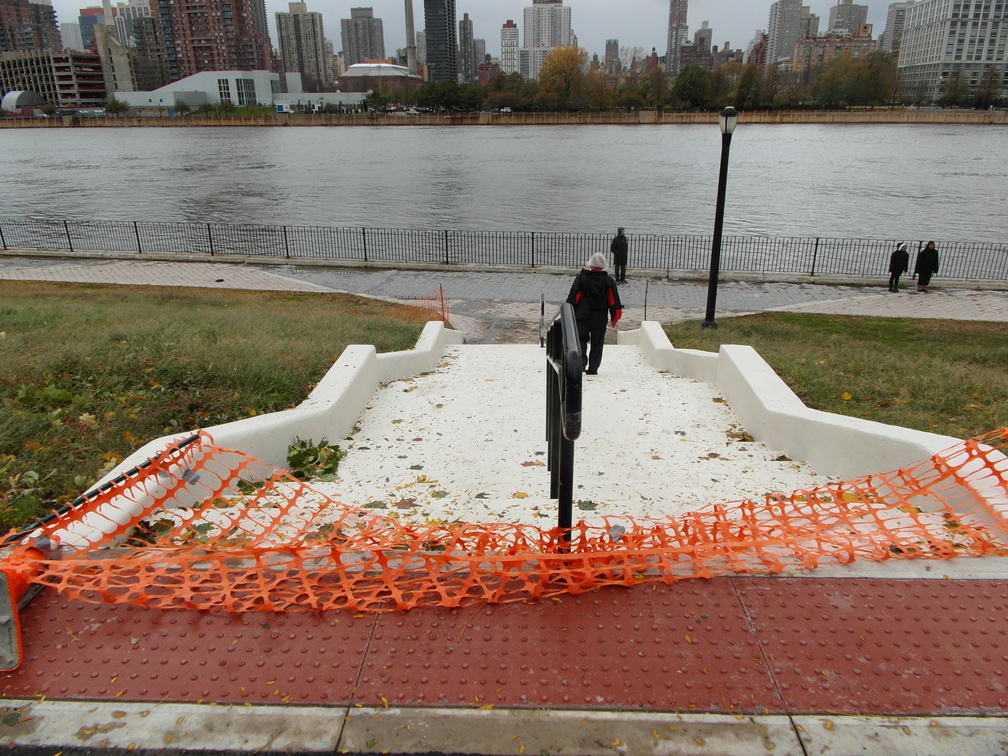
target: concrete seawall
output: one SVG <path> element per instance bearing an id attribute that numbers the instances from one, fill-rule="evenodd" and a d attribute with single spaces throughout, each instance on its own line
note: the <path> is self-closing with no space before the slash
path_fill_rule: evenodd
<path id="1" fill-rule="evenodd" d="M 712 125 L 717 123 L 717 112 L 682 112 L 641 110 L 626 112 L 500 113 L 484 112 L 418 115 L 366 113 L 316 115 L 276 113 L 262 116 L 200 117 L 133 116 L 78 119 L 68 117 L 45 119 L 0 118 L 0 128 L 64 128 L 252 126 L 462 126 L 491 125 Z M 830 111 L 764 111 L 742 112 L 742 121 L 748 124 L 837 124 L 1008 125 L 1008 110 L 880 109 L 870 110 Z"/>

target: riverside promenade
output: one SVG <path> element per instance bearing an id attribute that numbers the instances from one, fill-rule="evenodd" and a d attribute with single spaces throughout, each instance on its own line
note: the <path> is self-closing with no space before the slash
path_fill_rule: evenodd
<path id="1" fill-rule="evenodd" d="M 0 728 L 0 743 L 47 754 L 95 752 L 113 748 L 142 752 L 585 754 L 996 754 L 1008 751 L 1008 566 L 1002 558 L 914 560 L 832 567 L 786 577 L 727 577 L 593 592 L 549 601 L 377 614 L 342 612 L 292 614 L 159 611 L 127 606 L 84 605 L 44 591 L 22 613 L 27 661 L 18 672 L 0 675 L 4 727 Z M 535 343 L 542 293 L 549 317 L 567 293 L 571 274 L 336 270 L 223 264 L 20 258 L 0 256 L 0 279 L 354 293 L 408 301 L 443 285 L 455 322 L 471 344 Z M 776 309 L 864 315 L 957 318 L 1008 322 L 1008 292 L 941 285 L 927 295 L 840 284 L 726 282 L 720 287 L 718 317 Z M 645 319 L 662 321 L 702 318 L 706 283 L 632 280 L 622 288 L 628 329 Z M 594 387 L 618 392 L 614 376 L 600 375 Z"/>

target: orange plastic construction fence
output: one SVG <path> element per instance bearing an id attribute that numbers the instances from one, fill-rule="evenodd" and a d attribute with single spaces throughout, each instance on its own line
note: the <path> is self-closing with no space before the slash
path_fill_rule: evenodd
<path id="1" fill-rule="evenodd" d="M 443 286 L 439 286 L 439 288 L 427 296 L 414 298 L 414 302 L 415 306 L 430 310 L 437 314 L 439 320 L 447 326 L 450 324 L 450 306 L 444 294 Z"/>
<path id="2" fill-rule="evenodd" d="M 588 591 L 599 587 L 738 573 L 777 573 L 831 563 L 918 557 L 940 558 L 1008 553 L 1005 511 L 1008 507 L 1008 428 L 962 443 L 919 464 L 896 471 L 764 498 L 714 505 L 681 517 L 662 519 L 609 517 L 573 527 L 568 543 L 558 529 L 546 530 L 526 525 L 456 523 L 443 526 L 410 525 L 334 501 L 282 471 L 239 452 L 216 447 L 205 433 L 169 448 L 111 486 L 24 534 L 0 568 L 80 599 L 167 608 L 189 607 L 235 611 L 332 609 L 387 610 L 426 605 L 453 607 L 480 601 L 505 602 Z"/>

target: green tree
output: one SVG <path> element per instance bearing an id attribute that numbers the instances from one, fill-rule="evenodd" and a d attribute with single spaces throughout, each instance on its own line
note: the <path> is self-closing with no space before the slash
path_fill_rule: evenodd
<path id="1" fill-rule="evenodd" d="M 709 105 L 712 87 L 711 71 L 695 64 L 690 64 L 682 69 L 676 79 L 673 91 L 676 101 L 685 109 L 703 108 Z"/>
<path id="2" fill-rule="evenodd" d="M 126 113 L 129 110 L 130 106 L 126 103 L 113 97 L 107 101 L 105 108 L 106 112 L 111 114 L 118 115 Z"/>
<path id="3" fill-rule="evenodd" d="M 184 115 L 190 112 L 191 108 L 186 102 L 182 101 L 176 101 L 174 108 L 175 112 L 181 115 Z"/>
<path id="4" fill-rule="evenodd" d="M 662 108 L 668 106 L 671 101 L 671 88 L 668 76 L 664 69 L 659 66 L 645 75 L 641 87 L 641 93 L 647 105 L 654 108 Z"/>
<path id="5" fill-rule="evenodd" d="M 735 99 L 736 107 L 743 110 L 759 106 L 761 91 L 761 79 L 758 67 L 752 64 L 743 64 L 736 85 Z"/>

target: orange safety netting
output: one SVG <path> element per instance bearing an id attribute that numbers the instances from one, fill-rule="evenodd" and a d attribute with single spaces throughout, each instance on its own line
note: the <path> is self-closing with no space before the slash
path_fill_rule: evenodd
<path id="1" fill-rule="evenodd" d="M 437 290 L 425 297 L 417 297 L 413 299 L 415 306 L 430 310 L 437 314 L 439 320 L 447 326 L 450 326 L 450 306 L 444 295 L 443 286 L 439 286 Z"/>
<path id="2" fill-rule="evenodd" d="M 282 471 L 239 452 L 219 448 L 203 433 L 168 449 L 105 490 L 41 525 L 10 554 L 0 568 L 80 599 L 167 608 L 219 608 L 231 611 L 351 608 L 358 610 L 405 609 L 420 605 L 459 606 L 477 601 L 504 602 L 588 591 L 600 587 L 736 573 L 775 573 L 831 563 L 916 557 L 943 558 L 1008 553 L 1005 512 L 1008 507 L 1008 428 L 965 442 L 912 467 L 776 496 L 715 505 L 682 517 L 662 519 L 608 517 L 572 528 L 568 544 L 560 532 L 527 525 L 457 523 L 443 526 L 411 525 L 338 503 Z"/>

